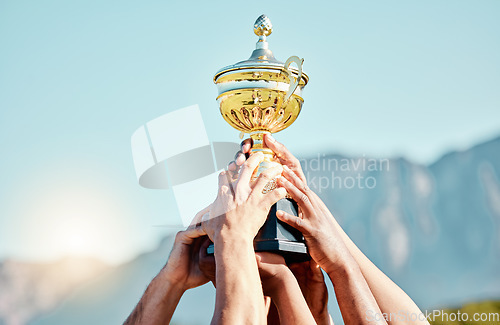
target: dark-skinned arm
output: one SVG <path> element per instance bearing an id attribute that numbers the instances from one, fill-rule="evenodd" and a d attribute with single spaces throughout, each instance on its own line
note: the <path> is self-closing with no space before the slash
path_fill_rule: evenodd
<path id="1" fill-rule="evenodd" d="M 313 316 L 310 311 L 295 277 L 286 264 L 283 257 L 276 254 L 265 252 L 256 253 L 260 275 L 264 291 L 267 296 L 270 296 L 278 311 L 279 317 L 279 324 L 289 324 L 293 325 L 300 324 L 316 324 Z"/>
<path id="2" fill-rule="evenodd" d="M 179 232 L 176 236 L 172 250 L 166 264 L 159 273 L 148 286 L 145 292 L 136 306 L 124 324 L 129 325 L 147 324 L 152 325 L 169 324 L 169 323 L 181 297 L 186 290 L 202 285 L 209 281 L 199 269 L 198 260 L 198 251 L 201 243 L 200 238 L 204 233 L 201 228 L 190 227 L 185 231 Z M 204 211 L 202 211 L 194 219 L 200 218 Z"/>

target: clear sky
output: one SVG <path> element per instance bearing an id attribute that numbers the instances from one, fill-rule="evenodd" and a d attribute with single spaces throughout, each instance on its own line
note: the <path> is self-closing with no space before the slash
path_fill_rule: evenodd
<path id="1" fill-rule="evenodd" d="M 0 0 L 0 258 L 51 259 L 67 254 L 91 254 L 115 264 L 155 245 L 160 237 L 171 230 L 153 225 L 177 222 L 172 192 L 141 189 L 136 182 L 130 148 L 130 136 L 137 127 L 167 112 L 193 104 L 200 105 L 209 137 L 213 141 L 237 140 L 238 132 L 230 128 L 219 114 L 212 77 L 218 69 L 249 57 L 257 39 L 252 30 L 253 21 L 262 13 L 269 15 L 275 30 L 268 40 L 275 56 L 283 61 L 292 54 L 305 58 L 304 68 L 311 79 L 304 92 L 305 104 L 296 124 L 276 136 L 300 157 L 331 152 L 382 157 L 403 156 L 420 163 L 430 163 L 446 151 L 462 149 L 500 134 L 500 2 L 495 0 L 465 1 L 273 1 L 255 3 L 246 1 L 54 1 Z"/>

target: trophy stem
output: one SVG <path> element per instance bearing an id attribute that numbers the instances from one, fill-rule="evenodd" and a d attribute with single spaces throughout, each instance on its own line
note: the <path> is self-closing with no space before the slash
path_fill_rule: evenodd
<path id="1" fill-rule="evenodd" d="M 253 145 L 249 154 L 253 154 L 257 152 L 262 152 L 264 155 L 264 159 L 259 165 L 256 172 L 253 176 L 255 178 L 259 176 L 261 172 L 268 169 L 276 166 L 280 164 L 274 152 L 270 149 L 266 147 L 263 138 L 265 134 L 271 134 L 271 132 L 262 130 L 263 131 L 256 131 L 249 134 L 253 141 Z"/>

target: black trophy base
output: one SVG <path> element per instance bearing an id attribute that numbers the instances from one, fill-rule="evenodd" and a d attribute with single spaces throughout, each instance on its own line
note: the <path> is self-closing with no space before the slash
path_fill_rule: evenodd
<path id="1" fill-rule="evenodd" d="M 279 201 L 271 207 L 267 220 L 259 231 L 254 241 L 254 248 L 256 252 L 272 252 L 283 256 L 287 263 L 291 263 L 311 260 L 302 235 L 299 231 L 276 218 L 276 210 L 282 210 L 292 215 L 298 216 L 298 210 L 296 202 L 290 199 L 286 198 Z M 207 249 L 208 254 L 214 254 L 214 247 L 212 243 Z"/>

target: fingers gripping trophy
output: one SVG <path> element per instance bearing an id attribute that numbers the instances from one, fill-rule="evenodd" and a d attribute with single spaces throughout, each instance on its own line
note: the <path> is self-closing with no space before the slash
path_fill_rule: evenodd
<path id="1" fill-rule="evenodd" d="M 264 155 L 264 159 L 260 164 L 254 177 L 258 176 L 262 171 L 277 165 L 279 161 L 273 151 L 265 146 L 263 139 L 265 133 L 275 133 L 289 127 L 296 119 L 300 113 L 303 102 L 302 91 L 308 81 L 308 77 L 302 70 L 303 60 L 293 55 L 284 63 L 277 60 L 269 48 L 267 38 L 272 32 L 272 25 L 270 19 L 264 15 L 260 15 L 254 25 L 254 32 L 259 38 L 254 51 L 249 59 L 223 68 L 215 74 L 214 81 L 217 86 L 218 94 L 217 100 L 219 104 L 221 113 L 226 122 L 243 134 L 248 134 L 253 140 L 251 154 L 261 151 Z M 278 253 L 290 260 L 303 260 L 308 258 L 307 250 L 300 232 L 278 220 L 276 216 L 276 210 L 283 210 L 294 215 L 298 213 L 297 204 L 288 197 L 279 201 L 272 207 L 265 223 L 256 237 L 254 243 L 255 251 L 270 251 Z M 267 187 L 268 192 L 274 188 L 275 182 L 271 181 Z M 213 251 L 213 247 L 209 247 L 209 251 Z"/>

